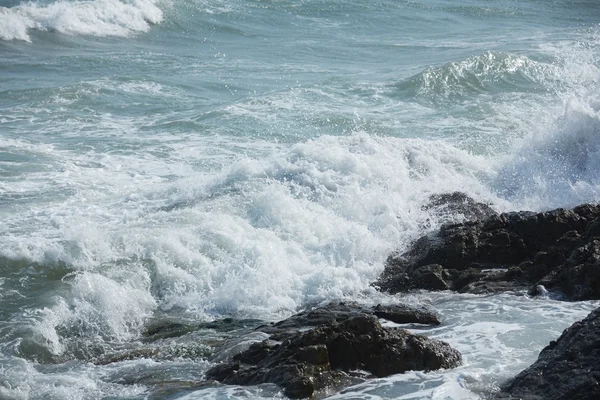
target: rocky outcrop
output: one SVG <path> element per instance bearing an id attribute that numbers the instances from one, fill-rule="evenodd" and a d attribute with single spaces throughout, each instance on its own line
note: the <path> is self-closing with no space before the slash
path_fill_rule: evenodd
<path id="1" fill-rule="evenodd" d="M 400 324 L 416 324 L 439 325 L 441 321 L 435 312 L 422 308 L 416 308 L 401 304 L 387 305 L 378 305 L 374 307 L 370 307 L 362 306 L 354 302 L 329 303 L 329 304 L 299 313 L 279 322 L 261 326 L 256 330 L 273 335 L 279 340 L 285 339 L 287 335 L 293 335 L 300 329 L 308 327 L 314 327 L 322 325 L 330 325 L 344 321 L 350 318 L 364 314 L 368 314 Z"/>
<path id="2" fill-rule="evenodd" d="M 593 400 L 600 399 L 600 308 L 594 311 L 582 321 L 577 322 L 563 332 L 559 339 L 542 350 L 537 361 L 531 366 L 520 373 L 512 380 L 502 387 L 502 391 L 496 398 L 501 399 L 544 400 Z"/>
<path id="3" fill-rule="evenodd" d="M 433 213 L 446 220 L 454 220 L 455 222 L 464 221 L 470 221 L 481 220 L 498 214 L 488 205 L 483 203 L 477 202 L 465 194 L 460 192 L 454 192 L 452 193 L 437 194 L 430 196 L 429 201 L 422 208 Z"/>
<path id="4" fill-rule="evenodd" d="M 383 328 L 375 314 L 380 312 L 387 317 L 405 319 L 410 313 L 408 307 L 377 307 L 364 309 L 355 304 L 338 303 L 299 314 L 278 323 L 260 327 L 257 329 L 270 335 L 267 339 L 253 343 L 250 347 L 234 355 L 230 360 L 215 366 L 206 373 L 207 378 L 228 384 L 253 385 L 264 383 L 273 383 L 282 387 L 286 396 L 294 398 L 310 397 L 315 391 L 328 387 L 339 387 L 349 379 L 349 372 L 357 370 L 367 371 L 374 376 L 381 377 L 410 370 L 433 370 L 456 367 L 461 361 L 460 353 L 443 342 L 412 334 L 403 329 Z M 423 310 L 416 310 L 424 314 L 413 313 L 408 322 L 440 323 Z"/>
<path id="5" fill-rule="evenodd" d="M 402 254 L 393 254 L 388 258 L 386 268 L 376 284 L 381 290 L 394 293 L 416 289 L 439 290 L 453 290 L 461 292 L 485 293 L 528 288 L 533 295 L 545 289 L 559 292 L 570 300 L 600 299 L 600 208 L 595 205 L 585 204 L 569 210 L 561 209 L 541 213 L 525 212 L 516 212 L 493 215 L 484 219 L 443 226 L 439 231 L 418 239 L 408 251 Z"/>

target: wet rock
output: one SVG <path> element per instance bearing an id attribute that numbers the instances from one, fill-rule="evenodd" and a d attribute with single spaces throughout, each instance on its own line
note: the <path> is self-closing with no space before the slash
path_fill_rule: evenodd
<path id="1" fill-rule="evenodd" d="M 167 338 L 172 338 L 182 336 L 190 332 L 192 332 L 198 329 L 198 325 L 184 324 L 173 321 L 166 321 L 156 321 L 148 325 L 142 334 L 145 341 L 154 341 Z"/>
<path id="2" fill-rule="evenodd" d="M 565 263 L 540 280 L 539 283 L 549 288 L 559 290 L 566 296 L 571 299 L 577 300 L 592 299 L 598 299 L 600 291 L 600 237 L 595 237 L 587 243 L 582 246 L 575 249 Z"/>
<path id="3" fill-rule="evenodd" d="M 559 339 L 542 350 L 536 362 L 502 387 L 502 391 L 497 397 L 498 399 L 547 400 L 591 400 L 600 399 L 600 308 L 595 310 L 582 321 L 577 322 L 563 332 Z"/>
<path id="4" fill-rule="evenodd" d="M 405 330 L 382 327 L 376 315 L 403 321 L 408 314 L 413 321 L 415 314 L 408 308 L 401 306 L 377 306 L 365 312 L 356 309 L 359 305 L 338 303 L 296 315 L 279 323 L 257 328 L 272 333 L 269 338 L 252 344 L 249 348 L 233 356 L 232 360 L 215 366 L 206 373 L 206 378 L 216 380 L 227 384 L 250 385 L 273 383 L 282 387 L 286 396 L 294 398 L 310 397 L 314 392 L 327 387 L 338 387 L 348 380 L 351 372 L 358 370 L 366 371 L 377 377 L 381 377 L 410 370 L 434 370 L 442 368 L 453 368 L 461 363 L 460 353 L 443 342 L 412 334 Z M 431 320 L 431 315 L 427 314 L 418 321 Z"/>
<path id="5" fill-rule="evenodd" d="M 94 364 L 99 365 L 106 365 L 118 362 L 133 360 L 144 358 L 152 358 L 159 354 L 159 349 L 151 348 L 143 348 L 141 349 L 136 349 L 120 352 L 113 354 L 109 354 L 105 356 L 94 361 Z"/>
<path id="6" fill-rule="evenodd" d="M 414 323 L 434 325 L 439 325 L 440 321 L 437 315 L 432 311 L 421 308 L 416 308 L 404 305 L 378 305 L 367 310 L 368 312 L 373 314 L 379 318 L 381 318 L 400 324 L 405 324 Z"/>
<path id="7" fill-rule="evenodd" d="M 276 323 L 261 326 L 256 329 L 259 331 L 274 335 L 277 340 L 284 340 L 288 334 L 295 334 L 298 329 L 323 325 L 329 325 L 343 321 L 355 316 L 363 314 L 372 314 L 396 323 L 403 324 L 428 324 L 439 325 L 440 321 L 435 312 L 422 308 L 418 308 L 400 304 L 392 305 L 378 305 L 374 307 L 369 307 L 360 305 L 354 302 L 333 302 L 322 306 L 296 314 L 291 317 Z"/>
<path id="8" fill-rule="evenodd" d="M 254 327 L 261 322 L 255 319 L 244 319 L 224 318 L 218 320 L 196 324 L 187 324 L 176 321 L 168 320 L 159 320 L 153 321 L 147 325 L 145 330 L 142 334 L 144 342 L 152 342 L 164 339 L 180 337 L 195 331 L 204 330 L 213 330 L 217 332 L 224 333 L 248 329 L 250 327 Z"/>
<path id="9" fill-rule="evenodd" d="M 422 209 L 432 211 L 441 216 L 445 216 L 451 220 L 464 220 L 468 221 L 484 219 L 497 214 L 489 205 L 477 202 L 465 194 L 460 192 L 452 192 L 454 193 L 437 194 L 430 196 L 429 201 Z"/>
<path id="10" fill-rule="evenodd" d="M 438 290 L 453 290 L 461 292 L 484 293 L 530 289 L 543 284 L 549 291 L 560 291 L 570 300 L 600 299 L 600 230 L 600 207 L 586 204 L 570 210 L 560 209 L 541 213 L 525 212 L 515 212 L 489 216 L 483 219 L 443 226 L 439 231 L 420 238 L 403 254 L 393 254 L 388 258 L 385 270 L 375 285 L 384 291 L 395 293 L 415 289 Z"/>
<path id="11" fill-rule="evenodd" d="M 412 278 L 417 286 L 424 289 L 431 290 L 444 290 L 449 289 L 448 282 L 444 279 L 447 277 L 444 270 L 443 266 L 439 264 L 430 264 L 422 267 L 415 271 Z"/>

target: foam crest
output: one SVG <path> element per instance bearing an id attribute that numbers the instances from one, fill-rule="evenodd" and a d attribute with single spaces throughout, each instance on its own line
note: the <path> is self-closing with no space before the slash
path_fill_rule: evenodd
<path id="1" fill-rule="evenodd" d="M 108 0 L 70 1 L 61 0 L 45 5 L 37 3 L 24 3 L 11 8 L 0 8 L 0 40 L 15 40 L 32 41 L 28 31 L 33 29 L 43 31 L 53 31 L 73 35 L 112 36 L 128 36 L 134 33 L 148 31 L 152 24 L 158 24 L 163 20 L 163 14 L 155 0 Z"/>
<path id="2" fill-rule="evenodd" d="M 146 388 L 140 385 L 125 385 L 106 381 L 97 377 L 106 373 L 106 371 L 99 371 L 99 367 L 90 363 L 79 365 L 79 369 L 75 371 L 72 363 L 52 368 L 41 369 L 37 365 L 18 358 L 13 358 L 8 360 L 0 358 L 3 366 L 2 375 L 0 379 L 0 398 L 10 400 L 25 400 L 36 398 L 73 400 L 96 399 L 107 397 L 136 397 L 142 394 Z M 126 366 L 114 368 L 126 373 Z M 136 366 L 138 372 L 141 366 Z"/>
<path id="3" fill-rule="evenodd" d="M 217 213 L 204 213 L 199 228 L 206 254 L 214 261 L 203 267 L 211 272 L 202 274 L 207 279 L 199 286 L 210 290 L 178 299 L 186 303 L 221 312 L 235 312 L 272 318 L 275 312 L 284 315 L 306 303 L 335 298 L 351 298 L 368 289 L 371 281 L 378 275 L 389 252 L 416 235 L 426 226 L 437 222 L 420 208 L 432 190 L 457 190 L 467 182 L 476 190 L 481 160 L 442 143 L 434 150 L 424 141 L 359 136 L 352 137 L 325 137 L 294 146 L 286 157 L 276 157 L 265 165 L 249 165 L 245 162 L 233 166 L 216 186 L 220 193 L 229 193 L 217 203 L 237 212 L 235 216 Z M 190 209 L 186 214 L 188 218 L 193 214 Z"/>
<path id="4" fill-rule="evenodd" d="M 585 202 L 595 202 L 600 200 L 600 116 L 598 104 L 589 99 L 574 99 L 566 104 L 564 116 L 556 122 L 554 127 L 547 133 L 539 133 L 531 136 L 500 170 L 497 183 L 502 195 L 521 207 L 528 209 L 544 209 L 565 206 L 572 206 Z"/>
<path id="5" fill-rule="evenodd" d="M 31 259 L 44 264 L 64 263 L 86 273 L 73 280 L 77 304 L 71 304 L 72 312 L 89 321 L 107 336 L 124 337 L 139 324 L 127 325 L 131 314 L 139 313 L 141 319 L 154 308 L 190 313 L 197 318 L 214 318 L 220 315 L 240 315 L 271 319 L 287 315 L 306 303 L 335 298 L 351 298 L 370 289 L 370 283 L 377 277 L 389 252 L 440 222 L 421 207 L 432 193 L 457 191 L 467 186 L 478 199 L 495 200 L 480 182 L 488 167 L 483 159 L 440 142 L 433 146 L 426 140 L 373 137 L 364 134 L 348 137 L 324 137 L 275 151 L 261 160 L 245 159 L 211 176 L 188 169 L 173 170 L 181 179 L 157 179 L 171 166 L 163 160 L 145 158 L 143 166 L 138 159 L 126 157 L 102 157 L 102 168 L 80 166 L 76 155 L 58 152 L 52 155 L 72 162 L 67 179 L 74 190 L 68 202 L 51 204 L 30 214 L 8 216 L 13 226 L 33 221 L 36 233 L 12 231 L 10 236 L 0 239 L 4 256 L 17 259 Z M 104 295 L 121 291 L 133 309 L 110 303 Z M 119 268 L 129 272 L 131 276 L 114 275 Z M 131 286 L 133 281 L 148 282 L 142 286 Z M 97 289 L 91 293 L 83 290 L 89 286 Z"/>
<path id="6" fill-rule="evenodd" d="M 102 336 L 115 340 L 125 340 L 138 333 L 139 329 L 155 307 L 155 302 L 149 292 L 150 279 L 134 269 L 130 272 L 127 270 L 127 274 L 135 275 L 127 280 L 107 277 L 99 274 L 86 272 L 77 274 L 71 283 L 72 287 L 72 295 L 70 301 L 70 314 L 61 324 L 67 331 L 75 328 L 76 332 L 69 332 L 78 336 Z"/>
<path id="7" fill-rule="evenodd" d="M 68 283 L 69 291 L 52 299 L 53 304 L 40 308 L 33 308 L 13 321 L 19 331 L 18 336 L 22 337 L 16 350 L 19 356 L 42 362 L 55 362 L 65 357 L 82 356 L 89 353 L 86 357 L 100 354 L 104 343 L 121 343 L 136 337 L 144 323 L 156 307 L 156 303 L 149 291 L 150 282 L 148 278 L 140 275 L 140 271 L 133 268 L 126 271 L 119 271 L 119 275 L 130 275 L 128 279 L 111 278 L 98 273 L 80 272 L 66 276 L 63 280 Z M 37 299 L 38 303 L 49 300 Z"/>
<path id="8" fill-rule="evenodd" d="M 411 93 L 419 99 L 436 104 L 442 102 L 466 100 L 480 94 L 490 94 L 511 93 L 525 91 L 543 91 L 548 89 L 547 83 L 557 77 L 560 70 L 551 64 L 539 63 L 523 55 L 500 52 L 486 52 L 479 55 L 470 57 L 460 61 L 451 62 L 441 67 L 429 68 L 399 84 L 397 88 Z"/>

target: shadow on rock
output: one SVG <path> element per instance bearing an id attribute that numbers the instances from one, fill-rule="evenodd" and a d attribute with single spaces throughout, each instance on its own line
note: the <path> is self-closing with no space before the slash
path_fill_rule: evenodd
<path id="1" fill-rule="evenodd" d="M 577 322 L 563 332 L 559 339 L 542 350 L 536 362 L 519 374 L 502 388 L 502 392 L 496 396 L 497 399 L 548 400 L 593 400 L 600 399 L 600 308 L 595 310 L 582 321 Z"/>
<path id="2" fill-rule="evenodd" d="M 575 300 L 600 299 L 600 208 L 595 205 L 585 204 L 571 209 L 558 209 L 542 213 L 524 212 L 505 213 L 458 224 L 445 225 L 438 231 L 420 238 L 404 253 L 391 255 L 387 261 L 385 270 L 375 285 L 385 292 L 396 293 L 415 289 L 438 290 L 450 290 L 473 293 L 486 293 L 529 290 L 531 294 L 541 294 L 548 290 L 561 293 L 566 299 Z"/>
<path id="3" fill-rule="evenodd" d="M 380 312 L 391 318 L 398 316 L 401 321 L 440 324 L 435 315 L 419 309 L 411 309 L 406 306 L 379 306 L 371 308 L 364 308 L 353 303 L 337 303 L 298 314 L 278 323 L 263 326 L 256 329 L 270 335 L 267 339 L 253 343 L 247 349 L 236 354 L 228 361 L 217 365 L 206 373 L 206 377 L 226 384 L 251 385 L 273 383 L 282 387 L 286 396 L 294 398 L 310 397 L 317 391 L 327 388 L 339 388 L 353 382 L 351 371 L 365 371 L 376 377 L 382 377 L 411 370 L 425 371 L 457 367 L 461 362 L 461 354 L 446 343 L 410 333 L 403 329 L 381 327 L 376 314 Z"/>

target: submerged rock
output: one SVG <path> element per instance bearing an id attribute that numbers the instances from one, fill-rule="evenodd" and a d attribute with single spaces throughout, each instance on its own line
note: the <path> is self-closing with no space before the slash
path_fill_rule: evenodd
<path id="1" fill-rule="evenodd" d="M 563 332 L 559 339 L 542 350 L 536 362 L 502 387 L 502 392 L 497 395 L 497 399 L 548 400 L 595 400 L 600 398 L 600 307 L 581 321 L 577 322 Z"/>
<path id="2" fill-rule="evenodd" d="M 600 208 L 595 205 L 585 204 L 570 210 L 562 209 L 539 213 L 527 212 L 516 212 L 494 215 L 484 219 L 443 226 L 438 232 L 420 238 L 404 254 L 393 254 L 388 258 L 386 268 L 375 285 L 385 292 L 396 293 L 413 289 L 444 290 L 448 289 L 461 292 L 484 293 L 526 289 L 530 287 L 531 293 L 537 293 L 536 287 L 541 284 L 548 290 L 561 292 L 570 300 L 600 299 Z"/>
<path id="3" fill-rule="evenodd" d="M 404 329 L 384 328 L 379 322 L 376 313 L 392 318 L 406 314 L 404 307 L 379 306 L 364 310 L 354 303 L 338 303 L 299 314 L 278 323 L 257 328 L 270 334 L 269 338 L 252 344 L 249 348 L 233 356 L 231 361 L 219 364 L 208 371 L 206 377 L 226 384 L 253 385 L 264 383 L 273 383 L 282 387 L 286 396 L 294 398 L 310 397 L 315 391 L 328 387 L 339 387 L 349 379 L 349 372 L 359 370 L 366 371 L 377 377 L 381 377 L 410 370 L 436 370 L 442 368 L 453 368 L 461 363 L 461 354 L 446 343 L 410 333 Z M 428 314 L 425 319 L 418 317 L 418 321 L 431 320 Z M 410 321 L 416 323 L 411 315 Z"/>
<path id="4" fill-rule="evenodd" d="M 218 320 L 193 324 L 188 324 L 170 320 L 158 320 L 150 322 L 142 334 L 144 342 L 152 342 L 164 339 L 180 337 L 192 332 L 203 330 L 215 330 L 213 331 L 224 333 L 247 329 L 258 325 L 261 321 L 254 319 L 243 319 L 225 318 Z"/>

